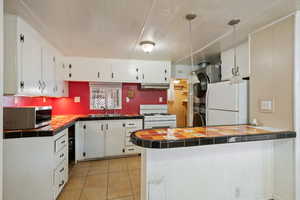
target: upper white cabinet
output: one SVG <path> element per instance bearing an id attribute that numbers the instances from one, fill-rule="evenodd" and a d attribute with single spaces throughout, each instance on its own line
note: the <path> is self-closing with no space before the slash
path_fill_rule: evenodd
<path id="1" fill-rule="evenodd" d="M 65 76 L 64 75 L 66 81 L 80 81 L 103 82 L 118 82 L 141 83 L 169 83 L 170 79 L 170 67 L 171 63 L 168 61 L 151 61 L 137 60 L 115 59 L 102 59 L 90 58 L 70 57 L 65 58 L 65 62 L 67 65 L 67 70 Z"/>
<path id="2" fill-rule="evenodd" d="M 19 17 L 7 14 L 4 19 L 4 42 L 5 40 L 4 49 L 5 47 L 4 56 L 4 93 L 14 95 L 41 96 L 55 96 L 57 76 L 56 72 L 55 55 L 56 54 L 53 48 L 41 37 L 39 33 L 32 28 L 32 27 Z"/>
<path id="3" fill-rule="evenodd" d="M 237 65 L 239 68 L 239 70 L 241 77 L 249 77 L 250 75 L 249 56 L 249 44 L 250 43 L 246 42 L 242 44 L 238 46 L 237 45 L 236 54 Z M 221 65 L 222 73 L 222 80 L 229 80 L 232 76 L 232 69 L 234 66 L 234 49 L 231 49 L 221 52 L 221 56 L 222 66 Z"/>
<path id="4" fill-rule="evenodd" d="M 102 82 L 110 81 L 111 77 L 111 67 L 109 62 L 105 60 L 102 60 L 90 58 L 71 57 L 69 58 L 65 58 L 65 62 L 67 66 L 67 73 L 65 76 L 65 80 L 70 81 L 90 81 L 94 82 L 99 81 L 104 81 Z"/>
<path id="5" fill-rule="evenodd" d="M 142 61 L 140 68 L 141 80 L 142 83 L 169 83 L 170 79 L 170 71 L 171 69 L 170 62 L 156 61 Z"/>
<path id="6" fill-rule="evenodd" d="M 140 82 L 139 72 L 140 70 L 138 63 L 134 61 L 128 60 L 111 60 L 111 67 L 112 75 L 111 77 L 113 82 Z"/>

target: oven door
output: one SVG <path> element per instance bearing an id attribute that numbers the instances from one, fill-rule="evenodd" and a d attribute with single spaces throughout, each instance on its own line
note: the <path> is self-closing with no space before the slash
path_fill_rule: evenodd
<path id="1" fill-rule="evenodd" d="M 176 121 L 147 121 L 144 126 L 146 126 L 143 128 L 148 129 L 153 129 L 168 128 L 176 128 Z"/>
<path id="2" fill-rule="evenodd" d="M 35 112 L 35 128 L 40 128 L 38 127 L 49 125 L 50 121 L 51 121 L 52 111 L 52 107 L 36 107 Z"/>

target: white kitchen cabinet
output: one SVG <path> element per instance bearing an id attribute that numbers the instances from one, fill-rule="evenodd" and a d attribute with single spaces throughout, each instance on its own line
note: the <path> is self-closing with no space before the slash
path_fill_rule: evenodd
<path id="1" fill-rule="evenodd" d="M 5 184 L 3 186 L 3 199 L 12 200 L 22 199 L 23 200 L 31 200 L 35 199 L 48 200 L 55 200 L 64 187 L 68 180 L 68 129 L 65 129 L 53 136 L 45 137 L 37 137 L 13 138 L 4 140 L 3 161 L 4 159 L 3 172 L 3 179 Z"/>
<path id="2" fill-rule="evenodd" d="M 65 81 L 65 76 L 67 69 L 66 65 L 65 64 L 62 60 L 60 56 L 56 56 L 55 59 L 55 83 L 56 83 L 55 87 L 55 91 L 54 96 L 57 97 L 68 97 L 69 92 L 68 87 L 68 83 L 69 82 Z"/>
<path id="3" fill-rule="evenodd" d="M 20 18 L 13 15 L 5 15 L 4 22 L 4 86 L 4 93 L 7 94 L 34 95 L 39 95 L 41 91 L 40 78 L 41 80 L 42 51 L 42 47 L 40 43 L 38 33 L 33 29 L 24 21 Z"/>
<path id="4" fill-rule="evenodd" d="M 133 61 L 129 60 L 113 60 L 111 61 L 112 73 L 112 81 L 115 82 L 128 82 L 132 83 L 136 82 L 140 82 L 139 69 L 140 71 L 140 69 L 137 63 Z"/>
<path id="5" fill-rule="evenodd" d="M 85 159 L 89 159 L 100 158 L 104 157 L 105 139 L 104 121 L 87 121 L 83 123 L 84 135 L 84 155 Z"/>
<path id="6" fill-rule="evenodd" d="M 46 47 L 42 49 L 42 61 L 41 86 L 42 84 L 41 91 L 42 95 L 49 96 L 54 96 L 56 89 L 56 84 L 55 80 L 56 74 L 56 63 L 55 65 L 56 59 L 54 53 L 49 49 Z"/>
<path id="7" fill-rule="evenodd" d="M 142 61 L 141 64 L 140 68 L 141 80 L 142 83 L 169 83 L 170 81 L 170 73 L 171 69 L 170 64 L 169 62 L 155 61 Z"/>
<path id="8" fill-rule="evenodd" d="M 115 156 L 122 155 L 124 150 L 124 125 L 123 127 L 124 121 L 120 120 L 110 120 L 108 121 L 107 121 L 105 129 L 106 129 L 105 142 L 105 156 Z"/>
<path id="9" fill-rule="evenodd" d="M 78 57 L 74 58 L 67 58 L 65 59 L 65 63 L 67 63 L 68 72 L 66 78 L 67 81 L 83 81 L 100 82 L 98 81 L 106 82 L 111 81 L 112 78 L 111 65 L 107 60 L 88 58 L 83 58 Z"/>
<path id="10" fill-rule="evenodd" d="M 239 67 L 239 71 L 242 78 L 251 76 L 250 75 L 249 56 L 249 44 L 250 43 L 246 42 L 239 45 L 237 46 L 236 53 L 237 66 Z M 232 69 L 234 66 L 234 50 L 233 48 L 231 49 L 221 52 L 221 60 L 222 64 L 221 66 L 222 76 L 222 80 L 229 80 L 232 76 Z"/>
<path id="11" fill-rule="evenodd" d="M 55 79 L 56 73 L 54 59 L 55 52 L 53 47 L 45 40 L 41 37 L 42 36 L 21 18 L 14 15 L 6 14 L 4 19 L 4 49 L 5 47 L 4 56 L 4 93 L 10 95 L 42 96 L 55 96 L 56 84 Z"/>
<path id="12" fill-rule="evenodd" d="M 139 119 L 135 119 L 137 120 L 127 120 L 125 123 L 125 142 L 124 140 L 125 146 L 125 151 L 124 153 L 128 155 L 132 154 L 136 154 L 141 153 L 140 147 L 139 147 L 135 145 L 131 142 L 130 135 L 135 131 L 143 129 L 143 120 Z"/>
<path id="13" fill-rule="evenodd" d="M 135 154 L 140 153 L 140 149 L 132 143 L 130 141 L 130 134 L 134 131 L 139 130 L 143 128 L 143 119 L 125 119 L 123 120 L 102 120 L 82 121 L 76 123 L 75 140 L 76 153 L 75 158 L 76 161 L 101 158 L 106 157 L 117 156 Z"/>

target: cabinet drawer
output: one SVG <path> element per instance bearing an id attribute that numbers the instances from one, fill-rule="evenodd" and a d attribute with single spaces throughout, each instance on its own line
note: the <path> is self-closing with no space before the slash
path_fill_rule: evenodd
<path id="1" fill-rule="evenodd" d="M 136 154 L 141 153 L 140 148 L 136 146 L 127 146 L 129 147 L 125 147 L 125 154 Z"/>
<path id="2" fill-rule="evenodd" d="M 55 154 L 55 167 L 57 167 L 62 161 L 67 159 L 68 151 L 68 147 L 66 144 L 60 151 Z"/>
<path id="3" fill-rule="evenodd" d="M 134 144 L 129 140 L 132 138 L 128 137 L 125 137 L 125 145 L 128 146 L 132 146 Z"/>
<path id="4" fill-rule="evenodd" d="M 63 147 L 67 145 L 68 140 L 67 139 L 67 134 L 66 134 L 62 136 L 56 140 L 55 141 L 55 152 L 56 152 L 60 151 Z"/>
<path id="5" fill-rule="evenodd" d="M 55 169 L 54 174 L 54 179 L 55 197 L 57 197 L 59 195 L 67 181 L 67 172 L 68 174 L 67 166 L 67 162 L 66 160 L 63 162 Z"/>
<path id="6" fill-rule="evenodd" d="M 126 123 L 126 128 L 133 128 L 138 127 L 139 123 L 136 121 L 129 121 L 127 122 Z"/>

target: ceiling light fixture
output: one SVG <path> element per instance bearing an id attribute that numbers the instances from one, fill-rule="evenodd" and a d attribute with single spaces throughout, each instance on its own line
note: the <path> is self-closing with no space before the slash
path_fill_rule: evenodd
<path id="1" fill-rule="evenodd" d="M 140 44 L 144 52 L 149 53 L 151 53 L 153 51 L 155 44 L 154 42 L 150 41 L 144 41 L 140 42 Z"/>
<path id="2" fill-rule="evenodd" d="M 233 84 L 239 83 L 243 80 L 242 79 L 240 75 L 239 68 L 237 65 L 236 50 L 237 49 L 236 44 L 237 40 L 236 42 L 236 25 L 240 23 L 240 20 L 238 19 L 234 19 L 232 20 L 227 24 L 233 27 L 233 37 L 234 53 L 234 65 L 232 69 L 232 77 L 230 81 Z"/>

